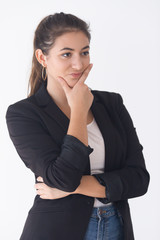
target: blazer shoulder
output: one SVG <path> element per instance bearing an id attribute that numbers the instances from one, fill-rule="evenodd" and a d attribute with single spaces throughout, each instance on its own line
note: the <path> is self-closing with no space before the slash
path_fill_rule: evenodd
<path id="1" fill-rule="evenodd" d="M 115 108 L 120 111 L 121 108 L 123 104 L 123 99 L 120 93 L 106 91 L 96 90 L 92 90 L 92 92 L 96 99 L 104 104 L 109 108 Z"/>
<path id="2" fill-rule="evenodd" d="M 92 92 L 94 95 L 102 97 L 106 99 L 111 99 L 111 101 L 113 101 L 117 99 L 118 98 L 122 98 L 120 93 L 107 91 L 96 90 L 92 90 Z"/>
<path id="3" fill-rule="evenodd" d="M 33 96 L 23 99 L 12 104 L 8 106 L 6 113 L 6 118 L 13 117 L 15 115 L 16 117 L 17 113 L 19 115 L 26 115 L 30 116 L 31 112 L 33 113 L 34 112 L 33 109 L 35 109 L 36 105 L 36 102 L 34 98 L 34 94 Z"/>

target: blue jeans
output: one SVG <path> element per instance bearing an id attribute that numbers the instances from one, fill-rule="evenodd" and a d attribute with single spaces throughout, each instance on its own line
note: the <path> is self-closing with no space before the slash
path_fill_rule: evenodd
<path id="1" fill-rule="evenodd" d="M 115 204 L 106 206 L 103 207 L 93 208 L 92 214 L 90 219 L 84 240 L 122 240 L 124 239 L 123 234 L 123 222 L 122 218 L 114 205 Z"/>

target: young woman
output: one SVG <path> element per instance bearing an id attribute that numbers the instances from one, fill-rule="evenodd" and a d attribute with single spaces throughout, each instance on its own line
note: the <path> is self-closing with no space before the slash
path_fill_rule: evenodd
<path id="1" fill-rule="evenodd" d="M 7 123 L 10 136 L 19 155 L 27 167 L 35 173 L 37 194 L 30 210 L 20 240 L 94 240 L 98 239 L 119 240 L 134 240 L 128 201 L 129 198 L 137 197 L 146 193 L 149 182 L 149 175 L 146 169 L 141 145 L 139 141 L 130 116 L 124 105 L 120 94 L 103 91 L 97 91 L 89 89 L 85 82 L 92 67 L 89 54 L 90 42 L 90 34 L 88 25 L 82 20 L 70 14 L 58 13 L 48 16 L 42 20 L 35 31 L 33 60 L 30 81 L 30 93 L 28 97 L 10 106 L 7 111 Z"/>

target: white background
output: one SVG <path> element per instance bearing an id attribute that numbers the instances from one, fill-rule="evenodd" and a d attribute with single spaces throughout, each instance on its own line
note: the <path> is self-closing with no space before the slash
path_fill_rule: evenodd
<path id="1" fill-rule="evenodd" d="M 0 92 L 0 157 L 1 155 L 0 168 L 0 239 L 7 240 L 15 240 L 19 239 L 28 212 L 32 204 L 35 195 L 34 184 L 34 177 L 30 170 L 27 169 L 19 157 L 9 137 L 5 120 L 5 114 L 8 106 L 13 103 L 21 99 L 26 98 L 27 94 L 28 79 L 31 65 L 33 34 L 36 27 L 40 20 L 47 15 L 62 11 L 66 13 L 72 13 L 90 23 L 92 37 L 91 44 L 91 61 L 94 65 L 86 83 L 93 89 L 97 89 L 120 93 L 136 127 L 139 138 L 144 148 L 144 153 L 147 167 L 151 176 L 151 180 L 148 193 L 142 197 L 130 200 L 131 211 L 135 235 L 136 240 L 160 240 L 159 221 L 160 210 L 159 203 L 160 168 L 158 156 L 160 146 L 159 143 L 160 129 L 159 125 L 160 115 L 160 97 L 159 93 L 160 61 L 160 0 L 109 0 L 90 1 L 84 0 L 69 0 L 65 1 L 59 0 L 52 0 L 18 1 L 14 1 L 5 1 L 0 8 L 0 79 L 1 83 Z"/>

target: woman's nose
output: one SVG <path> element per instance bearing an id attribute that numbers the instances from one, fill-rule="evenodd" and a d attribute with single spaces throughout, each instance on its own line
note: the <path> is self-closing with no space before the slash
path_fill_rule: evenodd
<path id="1" fill-rule="evenodd" d="M 83 67 L 83 63 L 81 58 L 79 57 L 75 57 L 72 61 L 72 68 L 77 70 L 81 70 Z"/>

